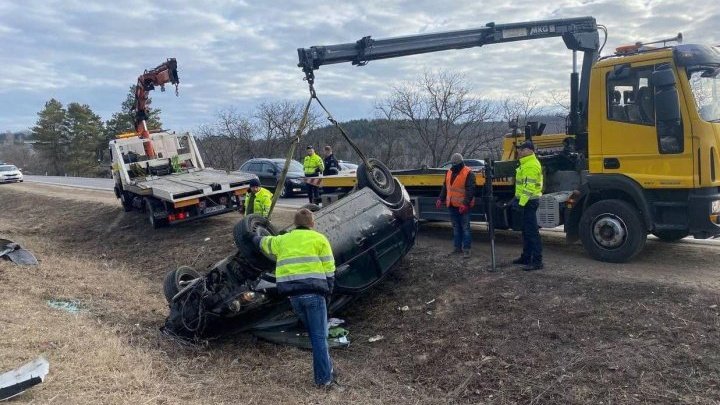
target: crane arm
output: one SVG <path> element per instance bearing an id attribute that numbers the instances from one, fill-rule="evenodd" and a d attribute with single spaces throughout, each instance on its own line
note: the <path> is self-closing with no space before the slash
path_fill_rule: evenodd
<path id="1" fill-rule="evenodd" d="M 149 91 L 153 91 L 157 85 L 163 92 L 165 84 L 169 83 L 176 85 L 176 96 L 178 91 L 179 79 L 177 68 L 177 63 L 175 58 L 169 58 L 167 61 L 150 70 L 146 70 L 143 74 L 138 77 L 137 83 L 135 89 L 135 102 L 134 106 L 135 116 L 135 128 L 138 135 L 141 139 L 147 139 L 150 137 L 146 122 L 148 117 L 147 104 Z M 156 156 L 151 142 L 144 142 L 146 155 L 150 158 Z"/>
<path id="2" fill-rule="evenodd" d="M 298 49 L 299 64 L 309 80 L 314 80 L 314 71 L 324 65 L 348 62 L 361 67 L 370 61 L 456 49 L 461 49 L 501 43 L 556 37 L 562 37 L 568 49 L 584 52 L 582 72 L 579 85 L 575 84 L 575 89 L 571 96 L 574 100 L 572 104 L 575 109 L 570 118 L 580 115 L 586 118 L 590 70 L 598 56 L 599 46 L 598 26 L 594 17 L 576 17 L 578 18 L 558 19 L 502 24 L 490 23 L 481 28 L 415 35 L 376 40 L 368 35 L 355 42 Z M 570 133 L 582 132 L 584 126 L 576 117 Z"/>

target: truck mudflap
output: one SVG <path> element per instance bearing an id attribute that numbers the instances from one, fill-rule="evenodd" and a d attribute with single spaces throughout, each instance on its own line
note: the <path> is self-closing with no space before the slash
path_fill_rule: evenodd
<path id="1" fill-rule="evenodd" d="M 185 279 L 182 285 L 169 285 L 164 289 L 171 310 L 161 330 L 169 336 L 193 340 L 235 331 L 262 331 L 257 336 L 295 344 L 286 338 L 290 335 L 275 332 L 292 329 L 298 325 L 298 319 L 291 310 L 288 299 L 276 294 L 273 260 L 255 251 L 255 247 L 248 244 L 248 237 L 257 234 L 275 233 L 274 226 L 257 215 L 248 215 L 237 225 L 235 234 L 239 252 L 210 267 L 207 273 L 191 285 Z M 414 244 L 418 226 L 409 197 L 398 182 L 400 193 L 394 194 L 392 201 L 385 201 L 369 188 L 359 190 L 315 213 L 316 229 L 326 235 L 332 246 L 336 263 L 335 290 L 328 300 L 328 309 L 330 313 L 341 309 L 359 295 L 380 281 L 407 254 Z M 178 277 L 166 277 L 171 284 Z"/>

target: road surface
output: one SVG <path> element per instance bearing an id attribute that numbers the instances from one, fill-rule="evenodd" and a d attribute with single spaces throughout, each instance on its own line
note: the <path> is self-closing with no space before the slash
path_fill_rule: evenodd
<path id="1" fill-rule="evenodd" d="M 113 191 L 114 183 L 113 179 L 103 178 L 66 177 L 62 176 L 48 176 L 24 175 L 24 181 L 43 184 L 58 185 L 103 191 Z M 281 198 L 278 203 L 278 206 L 293 207 L 300 207 L 308 202 L 307 197 L 298 197 L 294 198 Z"/>

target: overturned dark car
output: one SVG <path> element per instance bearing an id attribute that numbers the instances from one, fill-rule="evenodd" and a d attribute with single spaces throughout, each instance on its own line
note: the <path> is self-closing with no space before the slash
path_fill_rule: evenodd
<path id="1" fill-rule="evenodd" d="M 252 236 L 284 233 L 293 227 L 277 230 L 267 219 L 251 214 L 235 226 L 234 235 L 237 253 L 217 262 L 202 276 L 191 267 L 181 267 L 165 276 L 164 293 L 171 310 L 162 329 L 166 335 L 192 340 L 211 337 L 226 333 L 248 331 L 266 340 L 309 347 L 309 340 L 296 333 L 290 333 L 300 324 L 290 307 L 288 298 L 277 295 L 274 274 L 274 258 L 267 257 L 252 244 Z M 332 246 L 336 266 L 334 291 L 328 302 L 328 313 L 333 314 L 378 282 L 407 254 L 414 244 L 418 227 L 418 223 L 408 195 L 404 188 L 378 160 L 370 159 L 371 170 L 362 165 L 358 169 L 358 187 L 343 198 L 315 212 L 316 230 L 326 235 Z"/>

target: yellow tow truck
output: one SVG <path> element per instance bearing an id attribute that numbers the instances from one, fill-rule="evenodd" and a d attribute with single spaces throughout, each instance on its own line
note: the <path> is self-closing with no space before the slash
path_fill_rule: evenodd
<path id="1" fill-rule="evenodd" d="M 545 172 L 544 192 L 538 212 L 539 223 L 544 227 L 564 226 L 568 242 L 580 240 L 591 256 L 601 261 L 622 262 L 630 260 L 643 249 L 648 233 L 671 242 L 691 235 L 696 238 L 718 237 L 720 231 L 720 46 L 681 44 L 683 37 L 621 47 L 612 55 L 600 57 L 600 32 L 607 32 L 592 16 L 575 18 L 500 24 L 491 23 L 482 28 L 375 40 L 368 36 L 355 42 L 298 49 L 299 65 L 309 79 L 314 79 L 314 71 L 324 65 L 346 62 L 361 66 L 373 60 L 525 40 L 560 37 L 573 54 L 573 69 L 570 82 L 571 106 L 564 134 L 543 134 L 544 124 L 527 123 L 524 135 L 512 134 L 505 137 L 502 160 L 496 163 L 493 185 L 495 227 L 517 229 L 516 216 L 507 203 L 512 198 L 516 145 L 528 138 L 533 141 Z M 418 216 L 427 219 L 445 219 L 447 214 L 434 208 L 434 200 L 442 184 L 444 171 L 426 170 L 393 172 L 414 199 Z M 350 188 L 353 182 L 347 177 L 332 176 L 320 179 L 324 188 Z M 483 218 L 485 207 L 480 203 L 473 211 L 474 219 Z M 582 66 L 578 73 L 577 51 L 583 52 Z M 477 175 L 478 186 L 485 184 L 485 177 Z"/>

